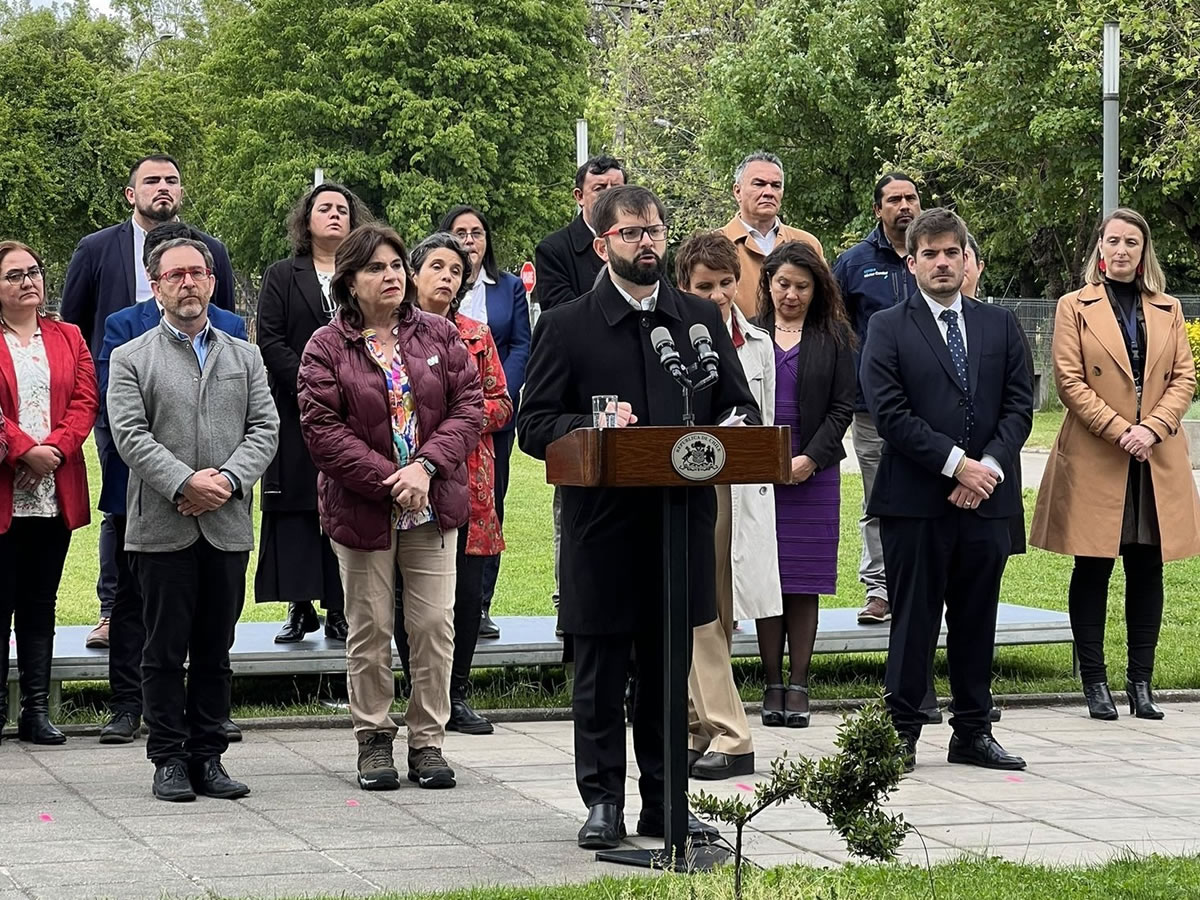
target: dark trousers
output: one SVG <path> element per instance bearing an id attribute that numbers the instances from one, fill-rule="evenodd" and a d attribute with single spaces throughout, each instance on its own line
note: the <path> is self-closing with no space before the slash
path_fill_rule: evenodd
<path id="1" fill-rule="evenodd" d="M 454 606 L 454 643 L 450 687 L 450 700 L 465 700 L 468 694 L 470 670 L 479 635 L 483 575 L 486 562 L 494 557 L 466 555 L 465 551 L 468 531 L 465 526 L 458 530 L 456 561 L 456 582 Z M 403 669 L 408 679 L 410 669 L 410 653 L 406 630 L 398 626 L 395 630 L 395 638 Z M 403 580 L 397 572 L 396 601 L 396 623 L 404 623 L 403 600 Z"/>
<path id="2" fill-rule="evenodd" d="M 576 780 L 581 797 L 588 808 L 602 802 L 624 807 L 626 769 L 625 686 L 632 653 L 639 661 L 637 688 L 634 696 L 632 729 L 634 752 L 640 774 L 639 789 L 644 809 L 662 809 L 665 789 L 663 679 L 663 641 L 661 617 L 657 609 L 646 617 L 645 627 L 635 634 L 573 635 L 575 673 L 573 699 L 574 740 Z M 677 738 L 687 742 L 686 731 Z"/>
<path id="3" fill-rule="evenodd" d="M 70 542 L 70 533 L 60 516 L 50 517 L 14 517 L 8 531 L 0 535 L 0 694 L 0 709 L 7 709 L 10 634 L 15 625 L 22 706 L 34 712 L 47 710 L 55 628 L 56 599 Z M 0 716 L 0 727 L 6 717 Z"/>
<path id="4" fill-rule="evenodd" d="M 119 589 L 120 569 L 121 564 L 117 559 L 117 553 L 123 553 L 123 529 L 119 536 L 113 521 L 115 517 L 105 513 L 100 521 L 98 547 L 99 574 L 96 587 L 100 608 L 100 618 L 111 618 L 116 601 L 116 594 Z"/>
<path id="5" fill-rule="evenodd" d="M 1163 583 L 1163 566 L 1160 547 L 1131 544 L 1120 548 L 1126 579 L 1125 606 L 1128 652 L 1127 677 L 1131 682 L 1151 681 L 1164 604 Z M 1076 557 L 1069 588 L 1069 611 L 1083 684 L 1107 681 L 1104 651 L 1104 642 L 1109 582 L 1115 561 L 1110 558 Z"/>
<path id="6" fill-rule="evenodd" d="M 510 460 L 514 444 L 515 430 L 492 433 L 495 456 L 495 474 L 494 495 L 497 514 L 502 526 L 504 519 L 504 503 L 508 487 L 510 474 Z M 499 573 L 501 556 L 482 557 L 485 561 L 482 577 L 482 596 L 481 613 L 489 613 Z"/>
<path id="7" fill-rule="evenodd" d="M 111 689 L 110 710 L 115 714 L 126 712 L 140 716 L 142 711 L 142 657 L 146 636 L 141 588 L 131 567 L 132 557 L 125 549 L 126 516 L 113 515 L 105 518 L 111 521 L 116 538 L 115 560 L 117 572 L 116 592 L 111 612 L 109 662 L 109 678 Z"/>
<path id="8" fill-rule="evenodd" d="M 947 629 L 947 654 L 952 700 L 950 725 L 959 735 L 968 736 L 990 729 L 991 674 L 1000 586 L 1011 543 L 1007 519 L 985 519 L 970 511 L 956 509 L 931 519 L 880 517 L 881 537 L 892 617 L 885 680 L 888 710 L 898 731 L 917 736 L 926 717 L 920 712 L 930 678 L 935 619 L 945 610 Z"/>
<path id="9" fill-rule="evenodd" d="M 141 585 L 147 634 L 142 664 L 145 721 L 148 727 L 147 756 L 157 765 L 218 757 L 228 748 L 221 724 L 229 717 L 231 681 L 229 653 L 244 600 L 248 551 L 218 551 L 202 537 L 185 549 L 167 552 L 139 552 L 132 565 Z"/>

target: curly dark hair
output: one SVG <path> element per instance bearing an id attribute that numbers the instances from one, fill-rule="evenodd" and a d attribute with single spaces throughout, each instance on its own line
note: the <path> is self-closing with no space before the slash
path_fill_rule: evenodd
<path id="1" fill-rule="evenodd" d="M 757 323 L 770 332 L 774 332 L 776 315 L 770 288 L 772 279 L 784 265 L 788 264 L 809 270 L 813 278 L 813 296 L 805 317 L 805 327 L 825 332 L 842 346 L 853 346 L 854 337 L 837 282 L 823 256 L 804 241 L 791 241 L 778 246 L 765 258 L 759 279 Z"/>
<path id="2" fill-rule="evenodd" d="M 469 254 L 456 236 L 448 232 L 440 231 L 427 236 L 411 250 L 410 260 L 414 275 L 420 272 L 426 260 L 432 251 L 439 249 L 451 250 L 459 255 L 463 266 L 463 275 L 456 295 L 452 298 L 446 317 L 454 321 L 462 301 L 470 289 L 467 279 L 472 267 Z"/>
<path id="3" fill-rule="evenodd" d="M 354 276 L 368 264 L 381 245 L 388 245 L 400 256 L 403 262 L 406 277 L 404 298 L 397 310 L 398 319 L 416 303 L 416 288 L 411 267 L 405 246 L 399 234 L 387 225 L 372 222 L 354 229 L 338 248 L 335 258 L 335 272 L 331 285 L 331 295 L 341 312 L 343 320 L 353 328 L 363 328 L 364 318 L 358 299 L 351 293 L 350 283 Z"/>
<path id="4" fill-rule="evenodd" d="M 309 223 L 316 198 L 323 192 L 334 192 L 340 194 L 346 199 L 349 210 L 349 226 L 348 231 L 352 231 L 359 226 L 373 221 L 373 217 L 364 203 L 348 188 L 340 184 L 332 182 L 326 182 L 316 186 L 304 194 L 296 204 L 289 215 L 287 226 L 288 234 L 294 256 L 312 255 L 312 237 Z"/>

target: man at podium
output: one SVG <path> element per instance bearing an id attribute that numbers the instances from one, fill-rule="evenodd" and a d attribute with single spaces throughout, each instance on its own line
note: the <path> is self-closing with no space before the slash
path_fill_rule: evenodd
<path id="1" fill-rule="evenodd" d="M 653 193 L 639 186 L 620 186 L 605 191 L 593 207 L 594 248 L 609 268 L 591 292 L 545 312 L 535 333 L 518 422 L 519 447 L 534 458 L 545 459 L 548 445 L 573 430 L 593 426 L 593 396 L 616 396 L 616 427 L 682 424 L 684 405 L 680 388 L 661 363 L 662 331 L 655 347 L 650 333 L 665 327 L 685 367 L 699 360 L 688 333 L 695 324 L 707 326 L 715 356 L 716 384 L 694 396 L 695 425 L 714 426 L 737 414 L 749 425 L 762 421 L 717 306 L 673 289 L 663 278 L 667 236 L 664 207 Z M 577 840 L 584 849 L 613 849 L 627 833 L 624 822 L 625 781 L 624 686 L 630 651 L 637 653 L 639 677 L 633 716 L 633 737 L 642 807 L 635 831 L 644 837 L 664 835 L 663 584 L 664 528 L 660 492 L 655 488 L 563 488 L 560 624 L 573 643 L 575 668 L 573 704 L 577 786 L 589 813 Z M 690 628 L 715 619 L 714 490 L 710 487 L 691 488 L 688 550 Z M 714 831 L 689 815 L 689 832 Z"/>

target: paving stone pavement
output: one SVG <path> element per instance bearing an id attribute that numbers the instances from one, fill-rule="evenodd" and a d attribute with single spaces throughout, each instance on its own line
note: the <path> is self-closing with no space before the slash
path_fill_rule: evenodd
<path id="1" fill-rule="evenodd" d="M 35 748 L 6 739 L 0 747 L 0 900 L 229 896 L 369 895 L 377 891 L 433 890 L 472 886 L 575 882 L 632 871 L 596 862 L 573 841 L 584 814 L 573 784 L 571 725 L 567 721 L 502 724 L 491 737 L 449 735 L 445 752 L 458 774 L 457 790 L 426 791 L 408 783 L 391 793 L 365 793 L 354 782 L 355 744 L 348 730 L 246 730 L 246 738 L 224 758 L 232 774 L 250 783 L 253 793 L 239 802 L 201 798 L 188 805 L 154 801 L 143 745 L 101 747 L 94 738 L 74 738 L 61 748 Z M 1029 761 L 1028 771 L 1014 775 L 946 764 L 947 725 L 926 728 L 919 747 L 917 771 L 906 778 L 889 805 L 921 830 L 901 850 L 904 861 L 919 863 L 983 854 L 1039 863 L 1066 864 L 1099 862 L 1124 852 L 1178 854 L 1200 852 L 1200 704 L 1166 704 L 1166 721 L 1092 722 L 1081 706 L 1007 710 L 995 732 L 1000 742 Z M 759 864 L 804 863 L 828 867 L 848 860 L 844 846 L 812 809 L 790 804 L 757 816 L 745 839 L 747 853 Z M 753 728 L 760 774 L 779 753 L 822 755 L 832 752 L 837 715 L 821 712 L 807 730 Z M 756 777 L 726 782 L 691 782 L 691 788 L 727 795 L 751 789 Z M 627 781 L 627 818 L 634 822 L 639 805 L 635 774 Z"/>

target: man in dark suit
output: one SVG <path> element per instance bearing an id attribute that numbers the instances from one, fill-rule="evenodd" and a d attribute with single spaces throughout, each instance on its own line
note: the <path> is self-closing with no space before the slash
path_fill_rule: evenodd
<path id="1" fill-rule="evenodd" d="M 663 529 L 660 494 L 655 489 L 596 489 L 562 488 L 561 625 L 573 639 L 575 670 L 573 702 L 577 785 L 590 814 L 578 837 L 581 848 L 614 848 L 624 836 L 625 779 L 624 688 L 631 650 L 636 650 L 640 674 L 633 714 L 633 741 L 639 769 L 642 806 L 636 832 L 661 837 L 664 829 L 662 570 Z M 667 235 L 662 204 L 644 187 L 623 186 L 608 189 L 594 207 L 595 249 L 608 264 L 609 273 L 594 290 L 545 314 L 535 333 L 518 424 L 518 443 L 526 453 L 543 460 L 549 444 L 573 430 L 592 425 L 592 396 L 617 395 L 617 426 L 681 424 L 683 411 L 680 389 L 661 365 L 649 338 L 653 327 L 667 327 L 686 365 L 696 361 L 687 333 L 696 322 L 707 326 L 720 359 L 718 383 L 695 397 L 696 424 L 715 425 L 736 411 L 757 425 L 759 413 L 716 305 L 677 291 L 662 278 Z M 693 489 L 689 527 L 690 615 L 693 626 L 715 618 L 714 535 L 716 500 L 711 486 Z M 703 833 L 705 826 L 691 818 L 690 830 Z"/>
<path id="2" fill-rule="evenodd" d="M 116 539 L 116 586 L 110 619 L 109 679 L 111 720 L 101 729 L 99 743 L 131 743 L 140 732 L 142 708 L 142 653 L 145 640 L 141 592 L 124 550 L 127 506 L 126 498 L 129 470 L 110 441 L 100 453 L 102 484 L 98 508 L 111 519 Z M 104 339 L 95 365 L 100 392 L 100 410 L 97 425 L 107 427 L 107 390 L 110 358 L 114 350 L 158 326 L 164 314 L 159 302 L 153 298 L 114 313 L 105 322 Z M 154 247 L 166 241 L 183 238 L 199 241 L 201 232 L 183 223 L 169 222 L 158 226 L 147 234 L 143 251 L 144 262 Z M 244 319 L 231 312 L 210 306 L 207 316 L 215 328 L 241 340 L 248 340 Z M 227 738 L 241 740 L 241 732 L 232 721 L 225 721 L 224 726 Z"/>
<path id="3" fill-rule="evenodd" d="M 1015 316 L 1003 307 L 982 304 L 961 294 L 967 230 L 959 216 L 937 207 L 921 214 L 907 230 L 908 265 L 919 287 L 905 302 L 872 315 L 859 373 L 868 407 L 885 446 L 866 512 L 879 518 L 892 620 L 885 681 L 889 711 L 908 748 L 910 771 L 915 762 L 916 744 L 927 715 L 920 710 L 930 674 L 934 621 L 945 605 L 952 704 L 949 762 L 1011 770 L 1024 769 L 1024 760 L 1005 751 L 991 734 L 991 667 L 1001 579 L 1011 548 L 1010 522 L 1020 509 L 1017 466 L 1032 425 L 1032 389 L 1024 346 Z"/>
<path id="4" fill-rule="evenodd" d="M 179 165 L 168 155 L 151 155 L 136 161 L 123 194 L 133 211 L 131 219 L 85 236 L 77 246 L 66 272 L 60 311 L 64 320 L 79 327 L 95 360 L 100 352 L 106 319 L 111 313 L 153 298 L 143 262 L 145 235 L 158 224 L 176 220 L 181 205 L 182 189 Z M 100 575 L 96 588 L 100 602 L 100 620 L 87 639 L 87 647 L 100 648 L 109 646 L 109 622 L 116 589 L 116 543 L 111 519 L 106 515 L 101 522 L 99 545 Z M 234 304 L 232 267 L 223 243 L 207 235 L 201 235 L 214 257 L 216 288 L 212 303 L 232 312 Z M 99 453 L 112 441 L 107 425 L 97 424 L 94 437 Z"/>

